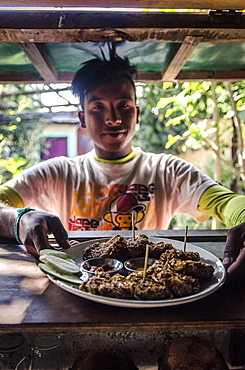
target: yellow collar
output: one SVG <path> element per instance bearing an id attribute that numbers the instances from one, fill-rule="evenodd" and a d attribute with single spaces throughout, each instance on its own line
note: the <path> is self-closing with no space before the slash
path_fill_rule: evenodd
<path id="1" fill-rule="evenodd" d="M 133 149 L 131 153 L 130 153 L 126 156 L 122 158 L 114 160 L 109 160 L 98 158 L 95 154 L 94 156 L 95 160 L 96 160 L 103 163 L 112 164 L 123 164 L 128 162 L 135 158 L 138 153 L 139 152 Z"/>

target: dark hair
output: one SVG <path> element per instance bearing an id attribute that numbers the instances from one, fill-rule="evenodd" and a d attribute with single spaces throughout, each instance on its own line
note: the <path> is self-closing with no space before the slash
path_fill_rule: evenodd
<path id="1" fill-rule="evenodd" d="M 99 347 L 94 349 L 88 349 L 81 352 L 75 360 L 71 370 L 95 370 L 102 369 L 106 370 L 110 369 L 117 370 L 139 370 L 131 357 L 128 353 L 116 348 L 110 347 Z"/>
<path id="2" fill-rule="evenodd" d="M 76 73 L 74 78 L 72 82 L 72 90 L 73 94 L 79 98 L 82 106 L 86 93 L 94 90 L 109 80 L 116 78 L 123 77 L 127 78 L 132 84 L 135 90 L 134 80 L 137 74 L 137 68 L 130 65 L 128 58 L 121 58 L 115 53 L 110 53 L 110 60 L 106 60 L 103 54 L 103 59 L 98 58 L 98 57 L 85 62 L 82 66 Z"/>

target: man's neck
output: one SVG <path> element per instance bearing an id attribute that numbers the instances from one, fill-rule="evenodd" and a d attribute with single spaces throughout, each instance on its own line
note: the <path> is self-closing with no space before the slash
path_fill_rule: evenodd
<path id="1" fill-rule="evenodd" d="M 119 158 L 115 158 L 109 159 L 99 158 L 96 153 L 94 156 L 94 158 L 98 161 L 103 163 L 116 164 L 121 164 L 126 163 L 132 160 L 138 153 L 138 151 L 133 149 L 132 150 L 129 154 L 126 155 L 126 156 Z"/>

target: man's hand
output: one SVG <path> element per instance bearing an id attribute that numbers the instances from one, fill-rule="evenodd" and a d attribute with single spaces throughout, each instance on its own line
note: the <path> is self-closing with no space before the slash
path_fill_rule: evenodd
<path id="1" fill-rule="evenodd" d="M 228 231 L 225 250 L 224 249 L 223 263 L 227 270 L 227 274 L 228 281 L 233 281 L 238 279 L 245 278 L 245 222 L 232 228 Z"/>
<path id="2" fill-rule="evenodd" d="M 68 239 L 68 235 L 62 224 L 61 220 L 57 216 L 47 213 L 39 211 L 31 211 L 22 215 L 20 219 L 19 226 L 19 237 L 22 242 L 26 248 L 27 252 L 35 256 L 38 256 L 41 249 L 51 248 L 51 247 L 48 241 L 48 234 L 53 234 L 56 240 L 60 247 L 66 249 L 70 247 L 70 244 Z"/>

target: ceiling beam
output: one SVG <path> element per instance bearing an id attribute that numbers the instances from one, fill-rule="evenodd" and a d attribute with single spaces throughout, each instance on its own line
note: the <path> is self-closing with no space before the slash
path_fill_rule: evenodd
<path id="1" fill-rule="evenodd" d="M 25 7 L 29 6 L 36 7 L 34 6 L 45 7 L 59 7 L 57 8 L 66 7 L 98 7 L 98 6 L 107 8 L 108 7 L 150 8 L 165 9 L 184 9 L 182 8 L 191 9 L 219 9 L 223 10 L 232 9 L 244 9 L 244 0 L 185 0 L 184 5 L 182 0 L 174 0 L 176 1 L 168 0 L 117 0 L 115 3 L 115 0 L 100 0 L 99 5 L 97 0 L 39 0 L 37 5 L 37 0 L 1 0 L 1 6 L 25 6 Z"/>
<path id="2" fill-rule="evenodd" d="M 61 43 L 92 42 L 122 41 L 124 40 L 138 42 L 165 42 L 182 43 L 188 35 L 196 37 L 200 36 L 203 38 L 202 42 L 223 43 L 245 43 L 245 29 L 227 29 L 223 28 L 219 29 L 177 28 L 160 28 L 154 27 L 148 28 L 144 27 L 139 29 L 133 28 L 110 28 L 105 28 L 91 29 L 57 30 L 50 29 L 46 30 L 29 29 L 29 30 L 11 28 L 11 29 L 0 29 L 0 42 L 12 43 Z"/>
<path id="3" fill-rule="evenodd" d="M 165 81 L 170 81 L 175 80 L 176 77 L 179 73 L 182 68 L 185 64 L 192 52 L 201 41 L 202 41 L 203 37 L 201 36 L 198 37 L 194 36 L 187 36 L 173 57 L 171 61 L 167 67 L 163 72 L 162 80 Z"/>
<path id="4" fill-rule="evenodd" d="M 0 11 L 1 22 L 0 23 L 0 42 L 33 43 L 51 43 L 85 42 L 89 41 L 94 42 L 119 41 L 125 40 L 132 41 L 168 41 L 182 43 L 187 36 L 203 36 L 203 42 L 245 42 L 245 14 L 240 12 L 234 12 L 222 13 L 218 12 L 204 13 L 165 13 L 161 12 L 153 13 L 141 13 L 83 12 L 66 12 L 62 13 L 62 21 L 60 21 L 61 13 L 47 11 L 33 12 L 20 12 Z"/>
<path id="5" fill-rule="evenodd" d="M 30 60 L 35 68 L 39 73 L 41 77 L 44 81 L 46 83 L 52 82 L 56 82 L 57 78 L 57 73 L 55 69 L 49 59 L 42 45 L 37 45 L 33 43 L 20 43 L 19 45 L 21 49 L 25 52 L 26 55 Z"/>
<path id="6" fill-rule="evenodd" d="M 181 82 L 188 81 L 240 81 L 245 80 L 245 70 L 227 71 L 212 71 L 200 70 L 198 71 L 181 71 L 176 77 L 174 81 L 177 82 L 177 81 Z M 169 80 L 163 80 L 162 77 L 161 72 L 140 71 L 138 74 L 138 82 L 151 82 L 155 83 L 166 82 Z"/>
<path id="7" fill-rule="evenodd" d="M 133 28 L 110 28 L 105 28 L 92 29 L 56 30 L 51 29 L 45 30 L 30 29 L 28 30 L 11 28 L 11 29 L 0 29 L 0 42 L 13 43 L 59 43 L 92 42 L 123 41 L 124 40 L 138 42 L 167 42 L 182 43 L 187 36 L 199 36 L 203 37 L 202 42 L 223 43 L 235 42 L 240 43 L 245 43 L 245 29 L 227 29 L 223 28 L 219 29 L 177 28 L 160 28 L 154 27 L 148 28 L 144 27 L 139 29 Z"/>
<path id="8" fill-rule="evenodd" d="M 178 82 L 187 81 L 240 81 L 245 80 L 245 70 L 227 71 L 207 71 L 204 70 L 200 71 L 183 71 L 178 74 L 174 81 L 180 81 Z M 0 72 L 0 83 L 5 84 L 11 83 L 16 84 L 43 83 L 43 81 L 38 73 L 20 72 Z M 162 79 L 162 75 L 160 71 L 159 72 L 139 71 L 138 74 L 137 82 L 164 82 Z M 71 83 L 75 73 L 67 72 L 59 72 L 57 75 L 57 79 L 50 82 L 56 82 Z"/>
<path id="9" fill-rule="evenodd" d="M 245 80 L 245 70 L 225 71 L 218 71 L 220 70 L 212 71 L 202 71 L 198 70 L 200 71 L 181 71 L 176 78 L 176 81 L 182 82 L 187 81 L 236 81 L 240 81 Z"/>

